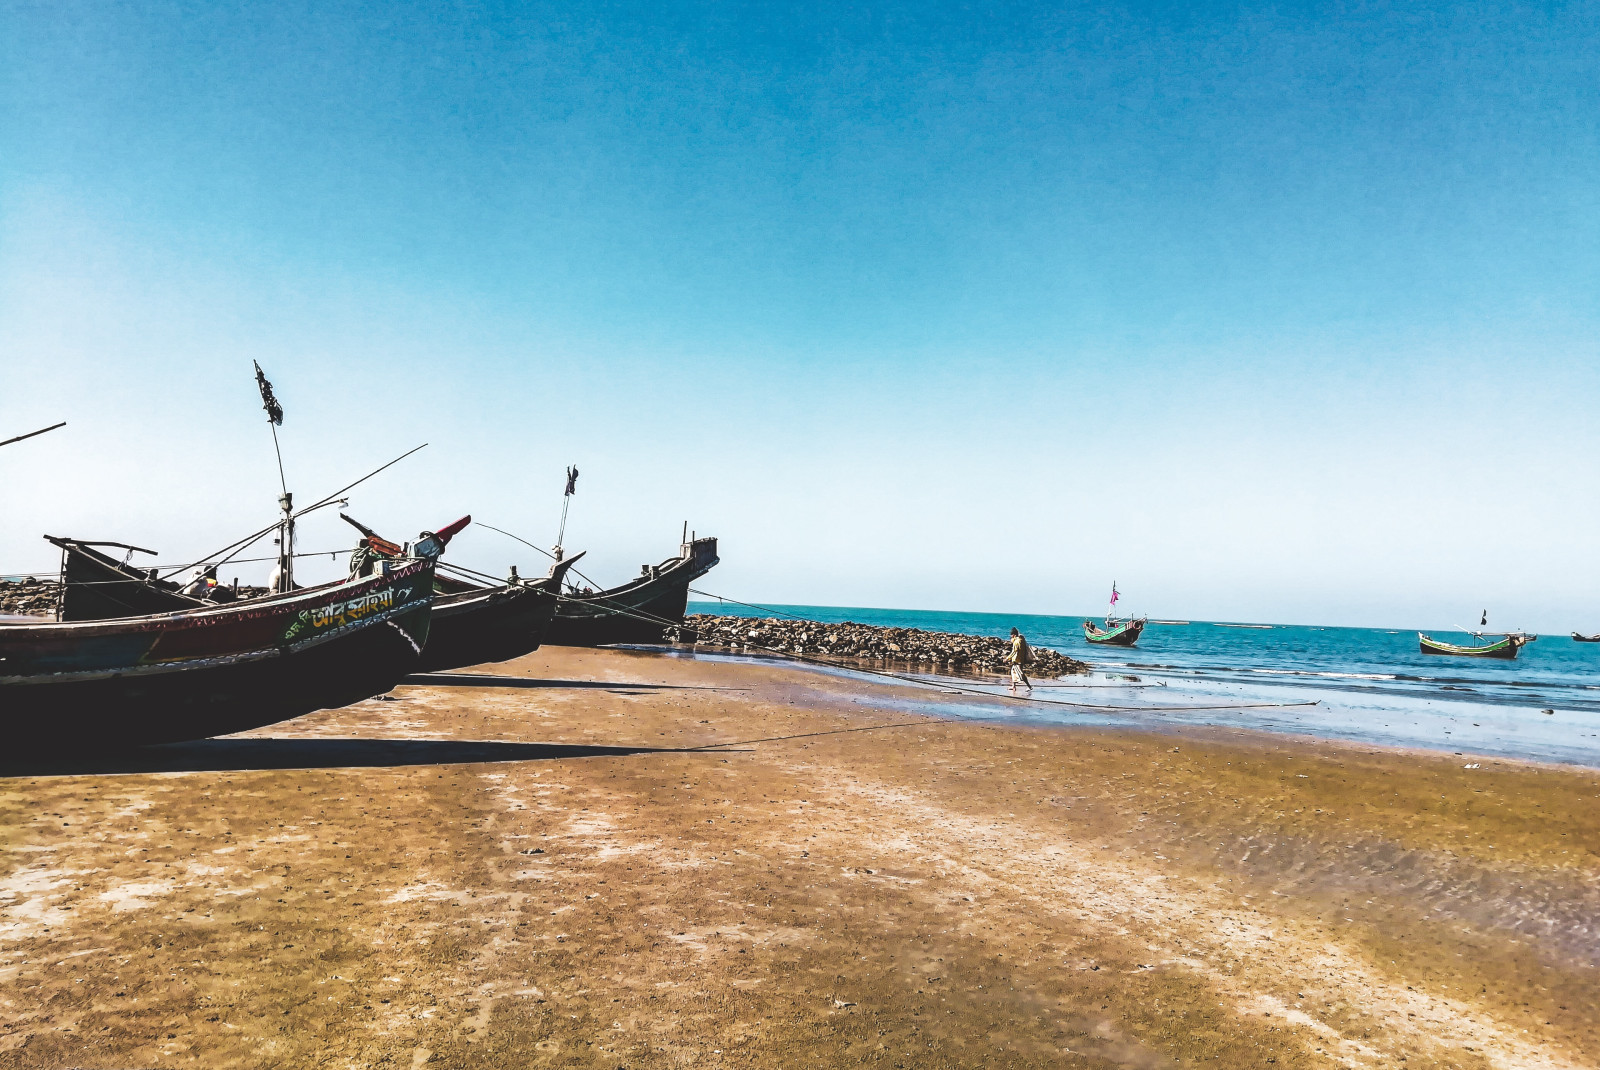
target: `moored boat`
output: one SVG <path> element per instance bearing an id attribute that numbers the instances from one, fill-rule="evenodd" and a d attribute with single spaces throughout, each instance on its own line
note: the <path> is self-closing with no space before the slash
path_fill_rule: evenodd
<path id="1" fill-rule="evenodd" d="M 0 729 L 10 745 L 95 747 L 166 742 L 211 737 L 284 721 L 318 709 L 339 707 L 386 691 L 417 667 L 429 630 L 435 566 L 444 541 L 426 532 L 406 559 L 379 573 L 232 604 L 94 621 L 0 624 Z"/>
<path id="2" fill-rule="evenodd" d="M 1442 642 L 1418 632 L 1420 649 L 1422 654 L 1491 658 L 1509 660 L 1516 658 L 1521 647 L 1537 639 L 1536 635 L 1521 633 L 1508 633 L 1495 640 L 1478 645 L 1467 646 Z M 1486 636 L 1475 635 L 1482 640 Z"/>
<path id="3" fill-rule="evenodd" d="M 1134 646 L 1148 621 L 1142 617 L 1129 620 L 1121 621 L 1107 620 L 1105 627 L 1097 626 L 1093 621 L 1085 620 L 1082 624 L 1086 641 L 1096 644 L 1130 647 Z"/>
<path id="4" fill-rule="evenodd" d="M 569 588 L 562 597 L 545 641 L 549 645 L 588 646 L 622 643 L 658 643 L 665 640 L 668 629 L 682 624 L 686 610 L 690 583 L 718 564 L 717 539 L 687 537 L 681 545 L 679 554 L 654 566 L 644 566 L 640 576 L 624 585 L 596 592 Z"/>
<path id="5" fill-rule="evenodd" d="M 1600 643 L 1600 633 L 1592 635 L 1587 635 L 1574 631 L 1570 634 L 1574 641 L 1586 643 Z"/>

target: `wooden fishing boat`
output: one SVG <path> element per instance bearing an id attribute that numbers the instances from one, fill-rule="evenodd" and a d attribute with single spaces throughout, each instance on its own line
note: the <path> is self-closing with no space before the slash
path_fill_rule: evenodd
<path id="1" fill-rule="evenodd" d="M 1497 639 L 1480 645 L 1466 646 L 1441 642 L 1419 632 L 1418 637 L 1422 654 L 1491 658 L 1509 660 L 1515 659 L 1521 647 L 1537 639 L 1536 635 L 1521 633 L 1508 633 Z M 1481 635 L 1476 638 L 1487 638 Z"/>
<path id="2" fill-rule="evenodd" d="M 436 593 L 430 633 L 417 670 L 440 671 L 471 665 L 509 660 L 531 653 L 542 644 L 559 604 L 559 590 L 565 571 L 581 554 L 553 566 L 549 576 L 529 581 L 513 576 L 508 583 L 497 586 L 479 586 L 439 577 L 435 588 L 449 593 Z"/>
<path id="3" fill-rule="evenodd" d="M 1135 645 L 1147 622 L 1145 617 L 1122 621 L 1107 620 L 1105 627 L 1097 626 L 1093 621 L 1085 620 L 1083 626 L 1086 641 L 1096 644 L 1131 647 Z"/>
<path id="4" fill-rule="evenodd" d="M 440 671 L 519 657 L 536 650 L 543 640 L 558 603 L 559 582 L 549 583 L 543 579 L 436 595 L 429 637 L 418 665 L 418 672 Z"/>
<path id="5" fill-rule="evenodd" d="M 563 596 L 544 643 L 551 645 L 588 646 L 622 643 L 659 643 L 666 639 L 668 629 L 682 624 L 686 610 L 690 583 L 718 564 L 717 539 L 689 537 L 681 544 L 679 554 L 654 566 L 644 566 L 640 576 L 625 585 L 597 592 L 569 588 Z"/>
<path id="6" fill-rule="evenodd" d="M 531 653 L 541 645 L 559 604 L 561 584 L 567 573 L 584 554 L 580 553 L 553 564 L 545 577 L 529 581 L 518 576 L 514 566 L 505 584 L 488 584 L 463 577 L 477 573 L 441 562 L 441 568 L 450 569 L 458 575 L 436 574 L 434 607 L 428 642 L 424 648 L 418 671 L 441 671 L 472 665 L 509 660 Z M 352 564 L 358 573 L 393 557 L 401 548 L 343 512 L 339 515 L 364 535 Z"/>
<path id="7" fill-rule="evenodd" d="M 1587 635 L 1575 631 L 1570 634 L 1574 641 L 1586 643 L 1600 643 L 1600 634 Z"/>
<path id="8" fill-rule="evenodd" d="M 178 741 L 226 734 L 290 719 L 318 709 L 339 707 L 387 691 L 416 667 L 428 636 L 435 565 L 443 541 L 426 535 L 414 550 L 415 558 L 375 574 L 228 605 L 95 621 L 0 624 L 0 728 L 8 745 L 96 747 Z"/>
<path id="9" fill-rule="evenodd" d="M 88 541 L 45 535 L 46 540 L 62 549 L 61 596 L 56 619 L 67 622 L 111 619 L 194 610 L 236 601 L 232 587 L 218 586 L 204 599 L 183 594 L 179 584 L 160 578 L 154 569 L 142 569 L 103 553 L 98 547 L 113 547 L 153 555 L 152 551 L 117 542 Z"/>
<path id="10" fill-rule="evenodd" d="M 527 581 L 513 574 L 506 584 L 490 585 L 435 573 L 433 606 L 427 642 L 415 671 L 439 671 L 523 656 L 538 648 L 555 613 L 564 575 L 583 555 L 579 554 L 553 565 L 547 576 Z M 96 542 L 45 536 L 63 550 L 61 620 L 98 620 L 195 609 L 238 600 L 236 592 L 229 586 L 214 586 L 203 599 L 183 593 L 176 583 L 159 579 L 155 574 L 118 561 L 95 548 L 108 546 L 146 553 L 152 552 L 120 543 Z M 384 563 L 403 558 L 404 550 L 346 516 L 364 534 L 354 567 L 356 576 L 374 575 Z M 446 539 L 465 525 L 459 521 L 442 532 Z"/>

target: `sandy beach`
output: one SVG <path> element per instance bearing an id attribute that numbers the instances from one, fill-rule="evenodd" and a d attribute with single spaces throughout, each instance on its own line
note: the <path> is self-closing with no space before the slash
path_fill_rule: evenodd
<path id="1" fill-rule="evenodd" d="M 1594 1067 L 1600 1054 L 1600 777 L 1594 771 L 1204 728 L 1145 730 L 1014 726 L 939 719 L 937 692 L 848 680 L 788 665 L 548 647 L 522 660 L 408 684 L 382 699 L 225 739 L 163 748 L 130 758 L 18 762 L 0 768 L 0 1064 L 7 1067 L 840 1066 Z"/>

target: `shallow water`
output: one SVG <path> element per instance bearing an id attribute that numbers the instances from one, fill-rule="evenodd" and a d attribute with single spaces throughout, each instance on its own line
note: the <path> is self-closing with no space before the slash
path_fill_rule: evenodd
<path id="1" fill-rule="evenodd" d="M 1422 655 L 1415 631 L 1279 625 L 1244 627 L 1226 621 L 1148 626 L 1135 649 L 1093 647 L 1082 638 L 1082 617 L 948 613 L 843 607 L 773 606 L 773 610 L 812 620 L 860 623 L 972 634 L 1005 635 L 1015 625 L 1033 642 L 1090 662 L 1096 675 L 1057 684 L 1130 685 L 1129 675 L 1148 687 L 1094 686 L 1080 697 L 1061 687 L 1039 688 L 1034 696 L 1075 704 L 973 702 L 941 695 L 939 710 L 959 716 L 1041 723 L 1172 723 L 1219 725 L 1442 750 L 1467 755 L 1497 755 L 1600 767 L 1600 644 L 1579 644 L 1564 636 L 1542 636 L 1512 662 Z M 762 616 L 746 607 L 695 602 L 689 611 Z M 1317 703 L 1313 706 L 1244 709 L 1249 703 Z M 1461 634 L 1442 630 L 1428 634 L 1456 642 L 1469 641 Z M 1179 710 L 1176 706 L 1227 705 L 1221 710 Z M 1143 707 L 1136 710 L 1089 709 L 1086 705 Z"/>

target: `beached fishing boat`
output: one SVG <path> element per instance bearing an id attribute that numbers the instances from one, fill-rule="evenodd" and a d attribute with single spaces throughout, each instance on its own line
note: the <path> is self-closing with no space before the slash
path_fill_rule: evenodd
<path id="1" fill-rule="evenodd" d="M 204 598 L 185 595 L 179 584 L 160 578 L 156 569 L 145 570 L 101 552 L 100 547 L 112 547 L 126 550 L 130 559 L 133 552 L 152 555 L 156 552 L 118 542 L 89 541 L 45 535 L 46 539 L 62 550 L 61 597 L 56 619 L 67 622 L 110 619 L 194 610 L 235 601 L 237 596 L 231 587 L 217 586 Z"/>
<path id="2" fill-rule="evenodd" d="M 387 691 L 416 668 L 428 636 L 436 561 L 445 540 L 425 532 L 406 560 L 376 574 L 231 604 L 107 620 L 0 624 L 0 729 L 9 745 L 97 747 L 177 741 L 225 734 L 287 720 L 318 709 L 339 707 Z"/>
<path id="3" fill-rule="evenodd" d="M 1600 643 L 1600 634 L 1587 635 L 1575 631 L 1570 634 L 1574 641 L 1588 643 Z"/>
<path id="4" fill-rule="evenodd" d="M 1536 635 L 1521 633 L 1508 633 L 1497 639 L 1480 645 L 1466 646 L 1440 642 L 1418 632 L 1420 648 L 1422 654 L 1492 658 L 1510 660 L 1516 658 L 1521 647 L 1537 639 Z M 1481 639 L 1487 637 L 1480 635 L 1474 636 Z"/>
<path id="5" fill-rule="evenodd" d="M 653 566 L 644 566 L 640 576 L 626 584 L 598 592 L 570 587 L 563 596 L 545 641 L 548 645 L 589 646 L 622 643 L 659 643 L 665 640 L 668 629 L 682 624 L 686 610 L 690 583 L 718 564 L 717 538 L 695 538 L 687 533 L 678 555 Z"/>
<path id="6" fill-rule="evenodd" d="M 559 576 L 527 581 L 516 579 L 499 586 L 470 587 L 447 594 L 436 594 L 430 631 L 417 671 L 441 671 L 472 665 L 510 660 L 535 651 L 544 640 L 558 604 Z"/>
<path id="7" fill-rule="evenodd" d="M 1147 623 L 1145 618 L 1117 621 L 1108 618 L 1104 627 L 1098 626 L 1092 621 L 1086 620 L 1082 623 L 1086 641 L 1096 644 L 1130 647 L 1134 646 Z"/>
<path id="8" fill-rule="evenodd" d="M 495 585 L 435 574 L 435 595 L 427 642 L 415 671 L 438 671 L 520 657 L 538 648 L 555 613 L 564 576 L 581 555 L 554 564 L 547 576 L 527 581 L 513 574 L 506 583 Z M 177 584 L 159 579 L 154 570 L 144 570 L 118 561 L 95 548 L 110 546 L 145 553 L 153 552 L 120 543 L 92 542 L 46 536 L 63 551 L 60 619 L 67 621 L 100 620 L 197 609 L 238 601 L 239 595 L 231 586 L 211 586 L 204 598 L 184 593 Z M 403 547 L 383 539 L 348 516 L 344 518 L 364 532 L 353 566 L 358 577 L 376 574 L 382 564 L 404 557 Z M 444 531 L 446 540 L 465 524 L 459 521 Z"/>
<path id="9" fill-rule="evenodd" d="M 547 576 L 529 581 L 518 576 L 514 567 L 506 583 L 491 584 L 463 577 L 470 572 L 442 562 L 440 568 L 455 570 L 459 575 L 436 575 L 434 604 L 429 636 L 417 670 L 440 671 L 471 665 L 510 660 L 535 651 L 543 642 L 559 605 L 561 585 L 566 574 L 584 554 L 580 553 L 552 564 Z M 364 534 L 353 567 L 359 572 L 392 558 L 399 548 L 344 513 L 339 516 Z"/>

